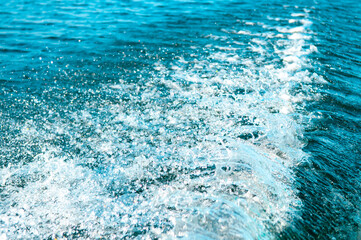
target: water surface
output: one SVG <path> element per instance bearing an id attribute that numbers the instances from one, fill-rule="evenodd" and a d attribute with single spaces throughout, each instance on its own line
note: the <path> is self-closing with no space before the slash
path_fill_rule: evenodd
<path id="1" fill-rule="evenodd" d="M 326 1 L 228 1 L 75 1 L 14 1 L 0 2 L 0 239 L 304 239 L 357 239 L 361 236 L 360 185 L 360 102 L 360 45 L 361 5 L 356 1 L 333 3 Z"/>

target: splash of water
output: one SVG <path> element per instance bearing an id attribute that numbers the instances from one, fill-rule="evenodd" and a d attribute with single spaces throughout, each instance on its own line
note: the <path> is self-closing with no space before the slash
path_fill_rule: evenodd
<path id="1" fill-rule="evenodd" d="M 223 29 L 224 36 L 204 35 L 209 44 L 202 46 L 190 46 L 196 54 L 176 57 L 173 62 L 155 62 L 153 66 L 142 70 L 144 77 L 135 83 L 121 78 L 117 84 L 103 84 L 100 88 L 86 90 L 81 95 L 92 96 L 82 109 L 57 113 L 44 102 L 38 103 L 47 116 L 40 121 L 29 120 L 23 125 L 14 125 L 19 133 L 15 140 L 24 144 L 23 151 L 29 150 L 26 146 L 38 146 L 37 151 L 29 152 L 31 160 L 6 166 L 0 170 L 1 195 L 0 234 L 5 239 L 21 238 L 26 239 L 54 237 L 59 238 L 154 238 L 171 239 L 175 237 L 190 239 L 270 239 L 296 217 L 302 205 L 293 186 L 292 167 L 305 159 L 302 137 L 303 125 L 309 117 L 303 108 L 306 101 L 317 99 L 317 94 L 312 93 L 312 83 L 324 81 L 321 77 L 309 71 L 313 63 L 307 56 L 318 49 L 309 42 L 313 36 L 307 10 L 301 13 L 294 13 L 290 19 L 273 19 L 275 23 L 282 21 L 288 22 L 287 26 L 271 26 L 258 22 L 240 21 L 240 29 Z M 249 36 L 249 42 L 234 40 L 233 36 Z M 252 32 L 252 26 L 263 27 L 263 32 Z M 112 96 L 113 100 L 103 99 L 101 94 Z M 56 87 L 48 87 L 47 92 L 57 91 Z"/>

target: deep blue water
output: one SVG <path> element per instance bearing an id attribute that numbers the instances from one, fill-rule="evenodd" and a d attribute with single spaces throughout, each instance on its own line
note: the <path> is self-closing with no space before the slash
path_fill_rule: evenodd
<path id="1" fill-rule="evenodd" d="M 0 239 L 361 239 L 361 39 L 361 4 L 357 1 L 239 1 L 117 1 L 39 0 L 35 1 L 9 0 L 0 3 Z"/>

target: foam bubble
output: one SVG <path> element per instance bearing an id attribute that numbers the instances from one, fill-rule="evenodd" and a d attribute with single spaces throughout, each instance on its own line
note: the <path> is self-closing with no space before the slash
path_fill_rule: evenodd
<path id="1" fill-rule="evenodd" d="M 291 16 L 294 17 L 306 17 L 306 14 L 304 13 L 292 13 Z"/>

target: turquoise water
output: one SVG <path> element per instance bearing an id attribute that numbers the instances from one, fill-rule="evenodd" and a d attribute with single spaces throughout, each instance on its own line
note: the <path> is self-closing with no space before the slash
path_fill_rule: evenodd
<path id="1" fill-rule="evenodd" d="M 361 238 L 360 129 L 361 6 L 357 1 L 336 2 L 320 1 L 206 1 L 55 1 L 10 1 L 0 2 L 0 239 L 357 239 Z"/>

